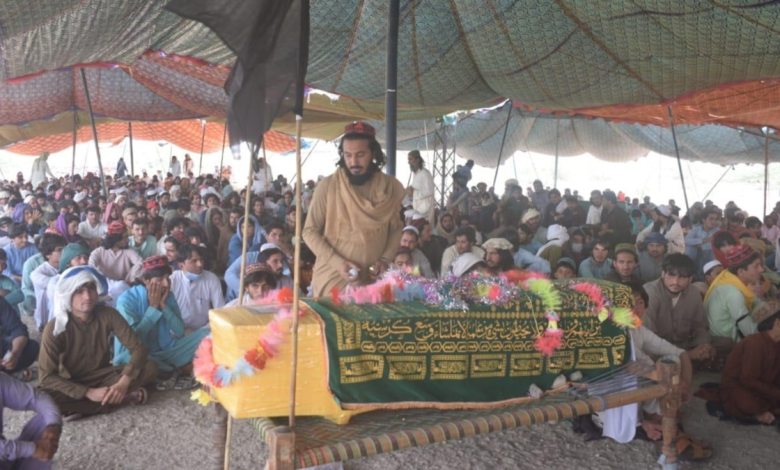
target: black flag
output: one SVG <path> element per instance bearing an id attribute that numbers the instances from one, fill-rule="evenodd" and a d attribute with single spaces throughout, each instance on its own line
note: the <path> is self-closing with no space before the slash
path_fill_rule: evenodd
<path id="1" fill-rule="evenodd" d="M 180 16 L 201 22 L 215 32 L 236 55 L 237 59 L 225 84 L 225 89 L 229 96 L 228 123 L 231 146 L 246 142 L 252 146 L 252 154 L 256 155 L 264 133 L 270 128 L 274 118 L 292 111 L 302 116 L 304 83 L 308 59 L 309 27 L 309 0 L 172 0 L 165 7 Z"/>

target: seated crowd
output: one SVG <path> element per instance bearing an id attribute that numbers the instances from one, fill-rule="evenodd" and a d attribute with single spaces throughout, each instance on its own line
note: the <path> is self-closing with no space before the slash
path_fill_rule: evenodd
<path id="1" fill-rule="evenodd" d="M 293 287 L 291 268 L 296 199 L 283 176 L 262 185 L 263 192 L 251 195 L 249 216 L 244 218 L 244 192 L 235 192 L 229 182 L 206 175 L 107 178 L 109 197 L 103 195 L 99 178 L 91 174 L 55 180 L 35 187 L 21 179 L 0 185 L 0 325 L 4 372 L 29 380 L 29 367 L 38 360 L 39 390 L 17 386 L 20 407 L 39 405 L 46 422 L 36 422 L 34 446 L 15 457 L 52 456 L 58 436 L 59 415 L 51 411 L 52 401 L 67 418 L 106 412 L 118 406 L 145 404 L 150 385 L 160 389 L 194 387 L 191 362 L 200 340 L 209 334 L 208 310 L 238 303 L 243 246 L 247 246 L 245 303 L 259 299 L 275 288 Z M 592 192 L 588 202 L 568 190 L 546 189 L 538 179 L 525 193 L 516 180 L 509 180 L 500 198 L 482 182 L 470 189 L 458 185 L 443 211 L 418 214 L 409 203 L 393 266 L 428 278 L 462 276 L 475 271 L 497 276 L 520 270 L 541 272 L 558 281 L 577 277 L 608 280 L 630 286 L 644 325 L 632 333 L 637 361 L 677 356 L 683 368 L 683 390 L 689 396 L 692 370 L 723 370 L 721 399 L 726 415 L 772 424 L 780 407 L 780 328 L 777 269 L 780 204 L 761 221 L 730 203 L 722 210 L 710 202 L 695 204 L 685 214 L 672 202 L 656 205 L 607 190 Z M 644 407 L 639 424 L 649 438 L 658 439 L 660 424 L 657 405 Z M 303 246 L 301 291 L 306 294 L 314 261 L 312 252 Z M 30 338 L 20 315 L 30 315 L 41 334 L 40 344 Z M 312 180 L 303 188 L 302 209 L 306 212 L 316 185 Z M 604 434 L 618 438 L 604 417 Z M 13 380 L 0 373 L 0 381 Z"/>

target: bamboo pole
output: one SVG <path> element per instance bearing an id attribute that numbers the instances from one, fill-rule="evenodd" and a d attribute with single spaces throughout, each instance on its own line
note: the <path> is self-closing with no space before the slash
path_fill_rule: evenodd
<path id="1" fill-rule="evenodd" d="M 302 199 L 301 149 L 302 127 L 302 116 L 296 114 L 296 175 L 295 192 L 296 210 L 295 214 L 296 222 L 295 229 L 294 250 L 293 294 L 292 317 L 292 353 L 291 376 L 290 399 L 290 407 L 288 420 L 290 428 L 294 431 L 295 423 L 296 392 L 297 380 L 298 331 L 300 287 L 300 266 L 302 226 Z"/>
<path id="2" fill-rule="evenodd" d="M 768 184 L 768 175 L 769 153 L 769 128 L 765 128 L 765 133 L 764 158 L 764 181 L 763 204 L 763 214 L 762 218 L 767 215 L 767 206 Z"/>
<path id="3" fill-rule="evenodd" d="M 669 391 L 662 397 L 660 402 L 662 415 L 662 431 L 663 437 L 662 458 L 663 462 L 659 460 L 663 467 L 675 465 L 677 461 L 677 455 L 676 442 L 678 425 L 677 420 L 678 410 L 681 402 L 679 366 L 676 362 L 667 359 L 658 361 L 657 368 L 662 385 Z"/>
<path id="4" fill-rule="evenodd" d="M 228 126 L 226 121 L 225 124 L 223 134 L 221 154 L 220 160 L 219 173 L 217 177 L 221 185 L 222 178 L 223 166 L 227 131 Z"/>
<path id="5" fill-rule="evenodd" d="M 492 186 L 493 186 L 495 193 L 495 187 L 499 170 L 501 163 L 501 159 L 503 152 L 509 124 L 512 116 L 513 106 L 511 99 L 508 103 L 508 112 L 503 134 L 499 151 L 496 169 Z"/>
<path id="6" fill-rule="evenodd" d="M 202 173 L 202 165 L 203 161 L 204 145 L 205 140 L 206 126 L 207 124 L 205 120 L 201 120 L 202 128 L 202 135 L 200 151 L 200 155 L 199 170 L 198 174 L 201 175 Z"/>
<path id="7" fill-rule="evenodd" d="M 554 181 L 553 188 L 557 188 L 558 175 L 559 155 L 559 135 L 560 119 L 556 119 L 556 129 L 555 152 L 555 156 L 554 177 Z"/>
<path id="8" fill-rule="evenodd" d="M 98 141 L 98 136 L 95 121 L 91 100 L 84 68 L 80 68 L 81 75 L 86 99 L 87 101 L 93 135 L 93 138 L 95 145 L 99 167 L 99 174 L 100 174 L 104 197 L 108 200 L 108 189 L 106 185 L 105 177 L 102 162 Z"/>
<path id="9" fill-rule="evenodd" d="M 78 119 L 77 112 L 74 108 L 73 115 L 73 128 L 72 151 L 72 157 L 71 180 L 75 173 L 75 165 L 76 151 L 77 139 Z"/>
<path id="10" fill-rule="evenodd" d="M 134 164 L 134 150 L 133 146 L 134 144 L 133 139 L 132 122 L 128 120 L 128 129 L 130 149 L 130 153 L 131 167 L 130 171 L 131 177 L 135 177 Z"/>
<path id="11" fill-rule="evenodd" d="M 670 125 L 673 141 L 679 172 L 680 177 L 682 186 L 686 210 L 687 212 L 689 209 L 689 205 L 686 187 L 685 186 L 680 154 L 677 140 L 673 117 L 672 109 L 671 105 L 667 106 Z"/>
<path id="12" fill-rule="evenodd" d="M 397 124 L 397 92 L 398 70 L 398 44 L 399 34 L 400 0 L 390 0 L 389 4 L 387 21 L 386 67 L 385 125 L 385 141 L 387 157 L 387 175 L 396 176 Z"/>

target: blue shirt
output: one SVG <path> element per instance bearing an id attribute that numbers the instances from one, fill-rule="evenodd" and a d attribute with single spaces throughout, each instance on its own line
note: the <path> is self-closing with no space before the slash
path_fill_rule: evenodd
<path id="1" fill-rule="evenodd" d="M 580 265 L 578 273 L 579 277 L 589 278 L 604 279 L 611 271 L 613 262 L 609 257 L 602 263 L 598 264 L 592 256 L 584 260 Z"/>

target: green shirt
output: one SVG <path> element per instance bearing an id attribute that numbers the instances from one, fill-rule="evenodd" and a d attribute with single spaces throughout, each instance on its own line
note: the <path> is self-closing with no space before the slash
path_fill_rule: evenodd
<path id="1" fill-rule="evenodd" d="M 750 316 L 750 312 L 745 303 L 745 298 L 737 287 L 725 284 L 715 288 L 708 297 L 706 307 L 711 335 L 730 338 L 735 341 L 739 340 L 737 326 L 743 337 L 757 332 L 757 326 Z"/>

